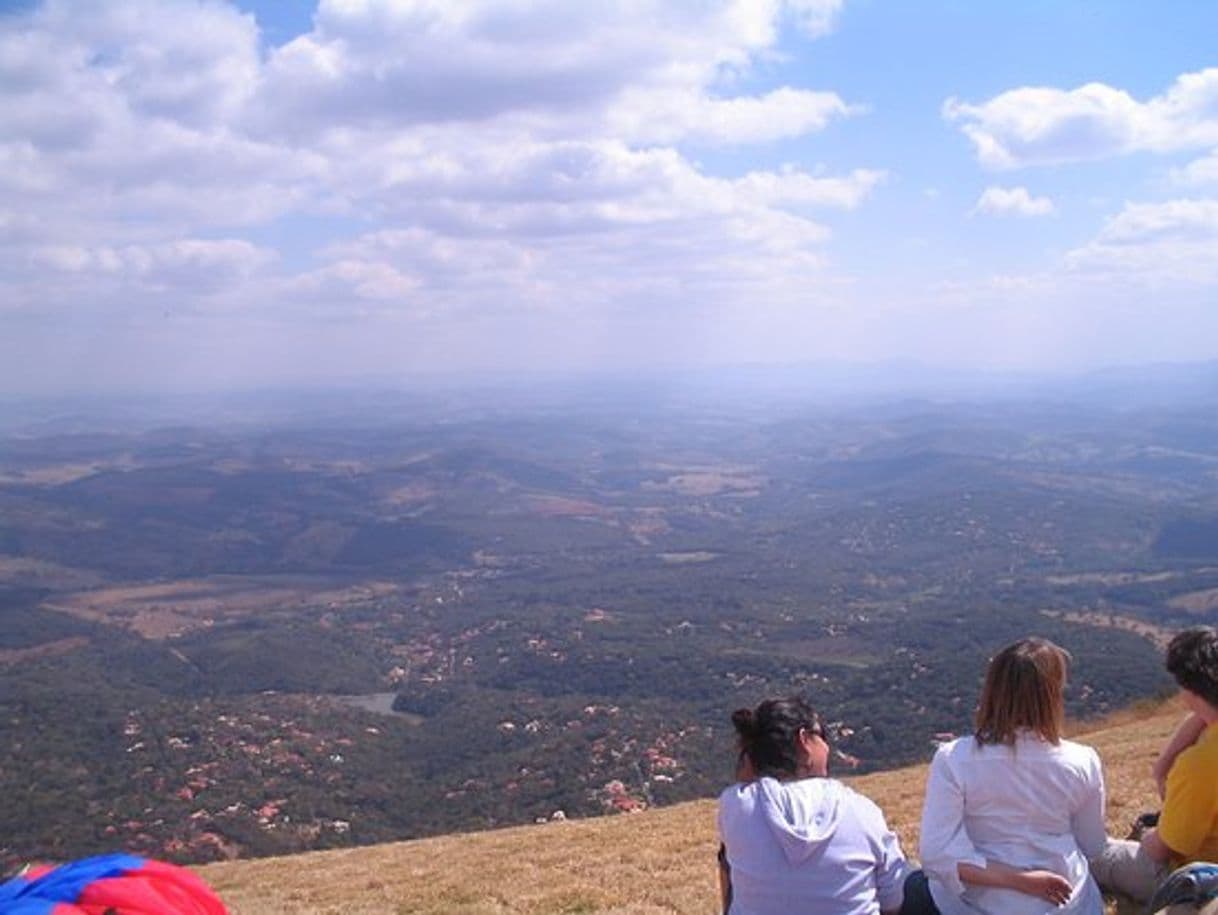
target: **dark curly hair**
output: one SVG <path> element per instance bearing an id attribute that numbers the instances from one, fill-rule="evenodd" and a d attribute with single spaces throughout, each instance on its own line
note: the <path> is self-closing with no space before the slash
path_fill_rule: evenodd
<path id="1" fill-rule="evenodd" d="M 1181 688 L 1187 689 L 1218 709 L 1218 629 L 1206 626 L 1199 626 L 1180 631 L 1169 643 L 1166 655 L 1166 667 Z"/>
<path id="2" fill-rule="evenodd" d="M 732 714 L 732 722 L 737 732 L 741 752 L 747 756 L 757 776 L 770 776 L 781 780 L 799 776 L 801 764 L 799 741 L 801 731 L 805 730 L 825 740 L 826 735 L 819 717 L 813 708 L 800 697 L 766 699 L 754 709 L 741 708 Z"/>

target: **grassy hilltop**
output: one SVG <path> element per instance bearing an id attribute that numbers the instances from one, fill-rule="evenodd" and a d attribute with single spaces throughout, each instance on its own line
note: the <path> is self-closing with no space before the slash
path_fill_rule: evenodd
<path id="1" fill-rule="evenodd" d="M 207 865 L 199 870 L 238 915 L 357 915 L 363 913 L 410 915 L 593 915 L 705 915 L 717 911 L 715 802 L 699 801 L 627 816 L 571 821 L 335 851 Z M 1158 806 L 1148 772 L 1156 753 L 1183 713 L 1175 703 L 1140 707 L 1080 728 L 1079 739 L 1095 746 L 1102 756 L 1108 787 L 1109 833 L 1123 835 L 1137 813 Z M 849 782 L 880 804 L 909 854 L 916 854 L 925 765 L 853 778 Z"/>

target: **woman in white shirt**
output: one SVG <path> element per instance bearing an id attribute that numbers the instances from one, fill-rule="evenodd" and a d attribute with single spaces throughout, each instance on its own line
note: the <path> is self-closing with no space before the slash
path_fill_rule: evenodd
<path id="1" fill-rule="evenodd" d="M 1099 757 L 1092 748 L 1062 739 L 1064 689 L 1069 656 L 1062 648 L 1044 639 L 1026 638 L 1006 647 L 990 662 L 976 716 L 975 734 L 941 745 L 931 764 L 922 819 L 920 853 L 934 901 L 944 915 L 1044 915 L 1051 912 L 1073 915 L 1102 915 L 1102 896 L 1088 869 L 1087 858 L 1105 847 L 1104 789 Z"/>
<path id="2" fill-rule="evenodd" d="M 741 709 L 732 716 L 741 748 L 741 781 L 721 794 L 719 808 L 719 826 L 725 852 L 725 911 L 733 915 L 789 915 L 800 912 L 822 915 L 876 915 L 901 911 L 904 883 L 910 872 L 897 840 L 875 803 L 827 776 L 829 749 L 821 723 L 812 708 L 800 699 L 772 699 L 761 703 L 756 710 Z"/>

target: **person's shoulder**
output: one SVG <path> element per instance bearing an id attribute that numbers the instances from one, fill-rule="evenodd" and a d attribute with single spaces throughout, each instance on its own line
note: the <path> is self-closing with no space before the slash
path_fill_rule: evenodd
<path id="1" fill-rule="evenodd" d="M 803 780 L 822 795 L 829 796 L 835 795 L 846 796 L 865 796 L 837 778 L 827 777 Z"/>
<path id="2" fill-rule="evenodd" d="M 844 806 L 852 810 L 865 821 L 873 821 L 882 826 L 886 822 L 882 809 L 874 800 L 865 794 L 837 780 L 827 779 L 826 792 L 836 794 Z"/>
<path id="3" fill-rule="evenodd" d="M 771 785 L 767 790 L 770 795 L 786 795 L 802 798 L 804 802 L 809 802 L 818 804 L 828 802 L 835 798 L 847 797 L 855 792 L 842 782 L 830 777 L 810 777 L 783 782 L 771 780 Z"/>
<path id="4" fill-rule="evenodd" d="M 1196 743 L 1183 749 L 1177 756 L 1168 774 L 1166 792 L 1168 799 L 1181 796 L 1190 796 L 1190 802 L 1195 800 L 1194 792 L 1200 791 L 1207 797 L 1218 797 L 1218 782 L 1215 778 L 1215 774 L 1218 770 L 1218 740 L 1206 739 L 1207 734 L 1214 729 L 1212 725 Z"/>
<path id="5" fill-rule="evenodd" d="M 856 789 L 842 782 L 831 779 L 826 779 L 828 792 L 835 793 L 847 802 L 868 809 L 874 808 L 878 810 L 878 804 L 867 795 Z"/>
<path id="6" fill-rule="evenodd" d="M 742 805 L 755 791 L 755 783 L 749 782 L 736 782 L 727 786 L 719 795 L 719 803 L 721 807 Z"/>
<path id="7" fill-rule="evenodd" d="M 1211 762 L 1218 760 L 1218 724 L 1210 724 L 1202 732 L 1194 744 L 1182 751 L 1181 756 L 1185 753 L 1190 753 Z"/>
<path id="8" fill-rule="evenodd" d="M 1067 759 L 1078 764 L 1099 765 L 1099 755 L 1096 749 L 1090 745 L 1062 738 L 1057 745 L 1058 752 Z"/>
<path id="9" fill-rule="evenodd" d="M 968 754 L 974 753 L 981 748 L 973 735 L 966 735 L 938 743 L 934 758 L 946 760 L 956 759 Z"/>
<path id="10" fill-rule="evenodd" d="M 1077 773 L 1086 781 L 1093 782 L 1102 778 L 1102 764 L 1098 753 L 1095 748 L 1089 745 L 1069 740 L 1061 739 L 1054 749 L 1053 755 L 1058 761 Z"/>
<path id="11" fill-rule="evenodd" d="M 728 786 L 720 793 L 717 806 L 716 818 L 721 836 L 726 839 L 730 836 L 738 835 L 742 829 L 747 829 L 747 824 L 753 817 L 756 807 L 756 794 L 752 783 L 737 782 Z"/>
<path id="12" fill-rule="evenodd" d="M 737 805 L 750 805 L 755 803 L 760 795 L 765 794 L 774 795 L 781 794 L 789 790 L 790 786 L 797 783 L 786 783 L 767 776 L 752 780 L 735 782 L 727 786 L 719 795 L 719 800 L 721 804 L 727 803 Z"/>
<path id="13" fill-rule="evenodd" d="M 1174 772 L 1177 768 L 1182 771 L 1200 771 L 1208 774 L 1218 769 L 1218 728 L 1211 724 L 1200 736 L 1194 744 L 1183 749 L 1178 755 L 1172 768 Z"/>

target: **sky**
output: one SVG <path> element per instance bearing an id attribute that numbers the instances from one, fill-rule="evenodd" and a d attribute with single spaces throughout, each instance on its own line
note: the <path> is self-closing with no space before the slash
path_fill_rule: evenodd
<path id="1" fill-rule="evenodd" d="M 1218 359 L 1218 5 L 1209 2 L 856 0 L 322 0 L 318 4 L 241 0 L 0 0 L 0 395 L 245 388 L 497 372 L 629 372 L 762 364 L 917 364 L 954 369 L 1037 372 Z"/>

